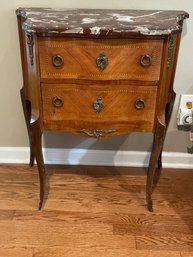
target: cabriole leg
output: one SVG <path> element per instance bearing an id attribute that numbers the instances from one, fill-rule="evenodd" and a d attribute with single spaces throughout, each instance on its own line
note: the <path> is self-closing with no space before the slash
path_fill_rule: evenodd
<path id="1" fill-rule="evenodd" d="M 30 147 L 30 166 L 34 166 L 34 159 L 36 158 L 38 168 L 40 184 L 40 195 L 39 210 L 41 210 L 43 206 L 44 197 L 45 195 L 46 179 L 46 175 L 43 157 L 41 140 L 42 134 L 40 127 L 39 120 L 38 120 L 31 124 L 30 122 L 31 118 L 31 105 L 30 101 L 25 98 L 24 88 L 23 87 L 20 91 L 23 109 L 26 123 L 28 132 Z"/>
<path id="2" fill-rule="evenodd" d="M 165 140 L 166 132 L 169 125 L 169 123 L 171 116 L 173 108 L 173 107 L 175 100 L 176 94 L 173 90 L 170 98 L 170 102 L 167 103 L 166 107 L 165 116 L 166 128 L 163 136 L 163 140 Z M 157 177 L 159 178 L 156 179 L 156 183 L 158 182 L 162 168 L 162 153 L 163 147 L 160 152 L 157 164 L 158 168 L 158 173 Z"/>
<path id="3" fill-rule="evenodd" d="M 42 142 L 41 144 L 42 133 L 40 127 L 39 120 L 38 120 L 31 124 L 32 134 L 32 140 L 33 152 L 35 156 L 38 168 L 39 173 L 40 187 L 40 195 L 39 210 L 41 210 L 42 209 L 45 196 L 46 182 L 46 173 L 45 169 L 43 156 L 42 149 Z"/>
<path id="4" fill-rule="evenodd" d="M 164 138 L 165 134 L 166 127 L 158 121 L 157 127 L 154 135 L 154 139 L 152 151 L 150 159 L 150 161 L 147 176 L 146 195 L 147 205 L 147 209 L 151 212 L 153 211 L 153 207 L 152 196 L 153 186 L 154 176 L 156 168 L 157 163 L 160 156 L 161 151 L 163 147 Z"/>
<path id="5" fill-rule="evenodd" d="M 30 123 L 31 115 L 31 105 L 30 101 L 26 100 L 24 92 L 24 88 L 23 87 L 20 91 L 21 98 L 22 102 L 22 106 L 23 108 L 25 120 L 27 128 L 29 140 L 30 148 L 30 161 L 29 165 L 32 166 L 34 165 L 34 156 L 35 158 L 33 151 L 32 142 L 32 138 L 31 134 L 32 135 Z"/>

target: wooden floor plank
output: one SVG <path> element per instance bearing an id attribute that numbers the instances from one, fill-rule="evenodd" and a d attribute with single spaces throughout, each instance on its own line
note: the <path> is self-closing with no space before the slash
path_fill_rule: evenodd
<path id="1" fill-rule="evenodd" d="M 165 224 L 161 224 L 163 225 L 154 225 L 151 227 L 148 225 L 114 225 L 114 234 L 117 235 L 131 235 L 142 236 L 151 237 L 155 236 L 166 237 L 171 237 L 175 236 L 182 237 L 193 235 L 193 226 L 191 227 L 188 226 L 175 224 L 167 226 L 167 230 Z"/>
<path id="2" fill-rule="evenodd" d="M 150 213 L 146 211 L 145 196 L 146 168 L 124 168 L 80 166 L 47 166 L 46 170 L 49 175 L 48 183 L 49 187 L 47 199 L 43 211 L 37 211 L 39 195 L 39 181 L 37 167 L 30 168 L 26 165 L 0 165 L 0 257 L 18 256 L 23 257 L 91 257 L 105 256 L 112 257 L 126 257 L 193 257 L 193 170 L 179 170 L 163 169 L 158 186 L 155 188 L 153 196 L 154 202 L 154 212 Z"/>
<path id="3" fill-rule="evenodd" d="M 108 257 L 127 257 L 125 256 L 132 257 L 181 257 L 180 252 L 174 251 L 156 251 L 154 254 L 152 251 L 146 250 L 134 250 L 122 248 L 116 249 L 105 249 L 101 247 L 93 248 L 89 248 L 81 249 L 76 249 L 75 247 L 69 248 L 62 248 L 59 247 L 55 248 L 46 248 L 48 249 L 42 248 L 36 248 L 34 257 L 86 257 Z"/>
<path id="4" fill-rule="evenodd" d="M 166 249 L 171 250 L 182 251 L 193 251 L 193 235 L 181 236 L 175 236 L 171 237 L 166 235 L 167 236 L 145 236 L 141 235 L 143 236 L 136 236 L 136 245 L 137 249 L 162 250 Z"/>
<path id="5" fill-rule="evenodd" d="M 88 234 L 93 235 L 91 234 L 109 235 L 113 235 L 113 230 L 112 225 L 108 224 L 91 222 L 90 224 L 83 224 L 80 219 L 80 221 L 73 222 L 69 223 L 68 221 L 58 221 L 28 220 L 13 220 L 11 221 L 7 220 L 6 223 L 4 221 L 0 221 L 0 229 L 1 233 L 6 232 L 10 232 L 10 234 L 14 235 L 14 233 L 18 233 L 27 234 L 31 233 L 35 234 L 37 232 L 44 234 L 61 233 L 62 234 L 68 235 L 80 233 L 81 235 Z"/>
<path id="6" fill-rule="evenodd" d="M 19 247 L 15 246 L 9 247 L 5 247 L 2 245 L 0 245 L 0 256 L 3 257 L 14 257 L 12 256 L 19 257 L 34 257 L 34 250 L 33 248 L 25 247 Z"/>
<path id="7" fill-rule="evenodd" d="M 20 231 L 21 232 L 14 232 L 14 234 L 12 229 L 12 231 L 4 232 L 0 236 L 0 241 L 3 245 L 11 247 L 12 246 L 24 247 L 27 246 L 32 248 L 37 247 L 50 247 L 51 244 L 53 248 L 54 247 L 62 246 L 64 247 L 87 248 L 101 247 L 109 249 L 118 249 L 123 248 L 136 249 L 134 237 L 126 236 L 115 236 L 105 235 L 97 233 L 96 234 L 90 233 L 83 233 L 85 234 L 78 233 L 74 233 L 68 234 L 55 232 L 49 233 L 49 230 L 46 234 L 39 231 L 28 233 Z"/>
<path id="8" fill-rule="evenodd" d="M 191 252 L 181 252 L 181 256 L 179 257 L 193 257 L 193 251 Z"/>
<path id="9" fill-rule="evenodd" d="M 55 210 L 57 211 L 49 210 L 40 212 L 27 210 L 15 210 L 13 217 L 14 220 L 34 220 L 41 221 L 39 220 L 48 221 L 59 222 L 64 221 L 68 221 L 68 223 L 80 222 L 83 224 L 89 224 L 92 222 L 100 222 L 115 225 L 121 225 L 125 226 L 130 225 L 145 225 L 149 226 L 158 225 L 163 226 L 163 217 L 165 218 L 164 222 L 164 226 L 168 226 L 172 224 L 177 224 L 180 226 L 184 226 L 186 227 L 188 219 L 188 226 L 193 226 L 193 217 L 182 216 L 178 215 L 162 215 L 153 213 L 135 214 L 116 212 L 118 213 L 108 212 L 77 212 L 63 211 Z"/>

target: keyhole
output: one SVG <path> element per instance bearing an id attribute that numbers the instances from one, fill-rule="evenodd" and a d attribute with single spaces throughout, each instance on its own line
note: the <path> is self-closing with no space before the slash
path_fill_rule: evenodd
<path id="1" fill-rule="evenodd" d="M 97 59 L 96 58 L 96 63 L 98 67 L 102 70 L 103 70 L 107 67 L 108 63 L 108 60 L 104 53 L 101 53 Z"/>
<path id="2" fill-rule="evenodd" d="M 93 107 L 96 112 L 100 112 L 105 106 L 101 98 L 97 98 L 93 103 Z"/>

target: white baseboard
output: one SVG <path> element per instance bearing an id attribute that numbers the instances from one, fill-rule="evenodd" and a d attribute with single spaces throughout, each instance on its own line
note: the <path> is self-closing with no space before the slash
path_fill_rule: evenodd
<path id="1" fill-rule="evenodd" d="M 115 166 L 138 167 L 147 167 L 149 162 L 150 154 L 149 152 L 131 151 L 118 151 L 100 150 L 78 149 L 63 149 L 47 148 L 43 150 L 44 158 L 46 164 L 58 164 L 81 165 L 88 165 L 111 166 Z M 0 163 L 29 163 L 29 147 L 0 147 Z M 193 156 L 187 153 L 169 152 L 163 152 L 163 167 L 170 168 L 193 168 Z"/>

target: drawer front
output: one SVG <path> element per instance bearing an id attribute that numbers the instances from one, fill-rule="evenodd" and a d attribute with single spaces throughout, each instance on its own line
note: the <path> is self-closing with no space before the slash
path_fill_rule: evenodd
<path id="1" fill-rule="evenodd" d="M 89 136 L 98 137 L 96 136 L 106 137 L 115 134 L 121 134 L 133 131 L 154 131 L 154 120 L 156 104 L 157 86 L 136 86 L 120 85 L 108 86 L 94 85 L 87 86 L 71 84 L 64 85 L 62 84 L 42 84 L 43 113 L 44 125 L 45 129 L 52 130 L 61 130 L 73 132 L 79 134 L 85 134 Z"/>
<path id="2" fill-rule="evenodd" d="M 159 81 L 161 62 L 163 47 L 163 40 L 149 40 L 149 41 L 140 39 L 136 40 L 116 39 L 107 39 L 103 40 L 95 39 L 80 39 L 54 38 L 43 37 L 38 39 L 40 62 L 41 81 L 45 82 L 49 82 L 50 79 L 54 80 L 75 79 L 104 80 L 129 80 L 152 81 Z"/>

